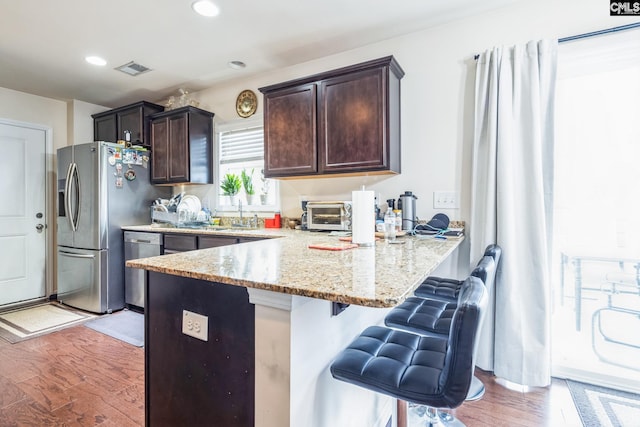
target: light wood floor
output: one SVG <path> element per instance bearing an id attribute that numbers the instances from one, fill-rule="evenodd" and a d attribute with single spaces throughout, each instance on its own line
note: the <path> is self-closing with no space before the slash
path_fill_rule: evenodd
<path id="1" fill-rule="evenodd" d="M 12 345 L 0 338 L 0 426 L 106 426 L 123 427 L 144 426 L 144 350 L 106 336 L 83 326 L 78 326 Z M 480 372 L 479 376 L 488 389 L 485 395 L 480 401 L 465 403 L 455 411 L 456 416 L 468 426 L 534 426 L 539 427 L 582 426 L 564 380 L 554 380 L 552 386 L 525 393 L 509 390 L 497 384 L 490 374 Z"/>
<path id="2" fill-rule="evenodd" d="M 0 338 L 0 426 L 116 426 L 120 427 L 144 426 L 144 350 L 107 336 L 83 326 L 77 326 L 11 345 Z"/>

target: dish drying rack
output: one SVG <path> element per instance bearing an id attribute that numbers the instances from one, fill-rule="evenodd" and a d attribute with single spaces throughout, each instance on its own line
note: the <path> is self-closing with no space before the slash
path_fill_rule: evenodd
<path id="1" fill-rule="evenodd" d="M 197 221 L 197 214 L 190 212 L 183 213 L 182 217 L 176 212 L 165 212 L 151 207 L 151 218 L 153 223 L 160 223 L 169 224 L 175 227 L 182 228 L 200 228 L 204 226 L 209 225 L 208 221 Z"/>

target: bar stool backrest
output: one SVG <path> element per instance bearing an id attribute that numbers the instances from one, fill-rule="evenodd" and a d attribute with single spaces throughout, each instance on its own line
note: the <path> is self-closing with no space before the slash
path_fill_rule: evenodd
<path id="1" fill-rule="evenodd" d="M 496 244 L 490 244 L 490 246 L 489 244 L 485 250 L 484 255 L 485 256 L 490 256 L 495 259 L 494 260 L 497 268 L 499 264 L 502 252 L 502 250 L 500 246 Z"/>
<path id="2" fill-rule="evenodd" d="M 445 363 L 439 381 L 442 390 L 444 390 L 443 397 L 448 403 L 448 407 L 454 408 L 458 406 L 466 399 L 474 369 L 473 361 L 481 324 L 486 310 L 487 300 L 487 292 L 483 283 L 479 278 L 470 275 L 464 282 L 460 295 L 459 302 L 453 317 L 450 329 Z"/>
<path id="3" fill-rule="evenodd" d="M 492 294 L 495 280 L 496 272 L 496 263 L 493 257 L 489 256 L 483 256 L 483 258 L 479 261 L 477 265 L 471 273 L 471 276 L 477 277 L 483 282 L 485 287 L 490 294 Z"/>

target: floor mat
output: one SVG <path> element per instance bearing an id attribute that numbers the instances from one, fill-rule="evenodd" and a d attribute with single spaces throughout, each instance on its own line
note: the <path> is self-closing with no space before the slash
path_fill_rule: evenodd
<path id="1" fill-rule="evenodd" d="M 115 313 L 107 314 L 85 323 L 85 326 L 92 329 L 135 346 L 140 347 L 144 346 L 144 315 L 127 309 Z"/>
<path id="2" fill-rule="evenodd" d="M 40 305 L 11 310 L 0 313 L 0 337 L 12 343 L 18 342 L 53 332 L 61 329 L 80 324 L 95 317 L 94 315 L 73 309 L 62 305 L 58 303 L 48 303 Z"/>
<path id="3" fill-rule="evenodd" d="M 640 418 L 640 395 L 574 381 L 567 380 L 567 384 L 582 420 L 584 426 L 605 426 L 622 427 L 638 425 L 638 421 Z"/>

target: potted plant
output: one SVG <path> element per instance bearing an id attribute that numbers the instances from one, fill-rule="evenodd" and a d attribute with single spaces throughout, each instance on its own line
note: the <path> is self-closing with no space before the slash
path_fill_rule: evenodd
<path id="1" fill-rule="evenodd" d="M 226 173 L 220 185 L 222 191 L 222 195 L 228 197 L 229 201 L 231 205 L 235 205 L 235 197 L 239 191 L 242 183 L 238 175 L 231 173 Z"/>
<path id="2" fill-rule="evenodd" d="M 262 206 L 267 204 L 269 188 L 269 181 L 264 175 L 264 169 L 262 169 L 261 172 L 261 177 L 262 185 L 260 197 L 261 202 Z"/>
<path id="3" fill-rule="evenodd" d="M 249 174 L 244 168 L 241 172 L 241 177 L 242 185 L 245 191 L 247 198 L 247 203 L 250 205 L 255 204 L 254 195 L 255 197 L 255 190 L 253 184 L 253 177 L 254 169 L 251 169 L 251 171 Z"/>

